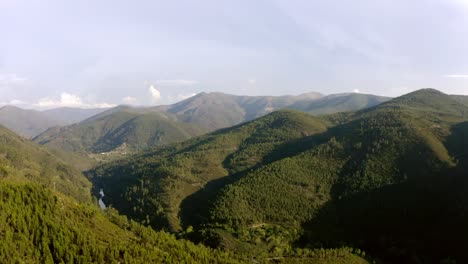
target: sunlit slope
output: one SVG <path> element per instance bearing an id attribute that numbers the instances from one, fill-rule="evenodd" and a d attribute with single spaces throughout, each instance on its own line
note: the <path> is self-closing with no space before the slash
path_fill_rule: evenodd
<path id="1" fill-rule="evenodd" d="M 17 182 L 32 181 L 62 192 L 80 200 L 90 200 L 90 194 L 91 184 L 78 170 L 67 164 L 60 158 L 52 154 L 42 146 L 20 137 L 6 128 L 0 127 L 0 178 Z"/>
<path id="2" fill-rule="evenodd" d="M 159 112 L 143 113 L 125 110 L 108 113 L 110 114 L 102 113 L 100 117 L 95 117 L 74 125 L 58 128 L 50 129 L 34 139 L 34 141 L 52 148 L 64 149 L 68 151 L 77 152 L 90 152 L 95 153 L 108 152 L 120 148 L 124 151 L 137 151 L 152 146 L 162 145 L 184 140 L 196 135 L 201 134 L 203 130 L 197 127 L 177 121 L 173 117 Z"/>

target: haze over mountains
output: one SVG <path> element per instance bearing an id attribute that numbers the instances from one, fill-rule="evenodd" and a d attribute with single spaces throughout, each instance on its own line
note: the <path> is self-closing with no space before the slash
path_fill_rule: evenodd
<path id="1" fill-rule="evenodd" d="M 43 132 L 51 127 L 59 126 L 63 126 L 79 122 L 106 110 L 107 109 L 91 109 L 69 108 L 59 108 L 42 111 L 21 109 L 21 108 L 13 106 L 4 106 L 0 108 L 0 124 L 12 130 L 18 134 L 27 138 L 31 138 Z"/>

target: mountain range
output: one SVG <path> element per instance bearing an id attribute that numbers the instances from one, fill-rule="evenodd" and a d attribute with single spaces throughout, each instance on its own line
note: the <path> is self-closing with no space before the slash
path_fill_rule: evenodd
<path id="1" fill-rule="evenodd" d="M 18 134 L 27 138 L 31 138 L 38 135 L 51 127 L 69 125 L 84 120 L 106 110 L 104 109 L 91 109 L 69 108 L 59 108 L 43 111 L 29 110 L 23 109 L 13 106 L 4 106 L 0 108 L 0 124 L 12 130 Z"/>
<path id="2" fill-rule="evenodd" d="M 120 106 L 95 113 L 89 117 L 84 114 L 73 120 L 74 124 L 50 128 L 32 141 L 0 126 L 0 231 L 3 241 L 0 245 L 0 259 L 10 262 L 18 261 L 52 263 L 59 262 L 218 263 L 456 263 L 468 262 L 465 251 L 468 246 L 467 214 L 468 202 L 468 97 L 448 94 L 432 89 L 422 89 L 393 99 L 359 94 L 322 95 L 313 93 L 298 96 L 266 97 L 235 96 L 219 93 L 203 93 L 170 106 L 140 107 Z M 62 109 L 51 120 L 67 119 L 71 114 Z M 2 113 L 22 112 L 5 106 Z M 108 208 L 99 210 L 96 196 Z M 117 154 L 111 159 L 98 159 L 112 154 Z M 37 111 L 26 112 L 33 117 Z"/>
<path id="3" fill-rule="evenodd" d="M 108 152 L 116 150 L 120 152 L 135 152 L 149 147 L 163 145 L 184 140 L 208 132 L 242 123 L 260 117 L 277 110 L 290 108 L 317 114 L 331 113 L 343 111 L 357 110 L 376 105 L 390 98 L 360 94 L 342 94 L 323 96 L 317 93 L 309 93 L 296 96 L 238 96 L 219 93 L 201 93 L 188 99 L 172 105 L 164 106 L 134 108 L 129 106 L 120 106 L 108 110 L 79 123 L 68 126 L 52 128 L 34 138 L 34 141 L 54 148 L 95 153 Z"/>
<path id="4" fill-rule="evenodd" d="M 260 118 L 183 142 L 149 150 L 134 156 L 102 165 L 86 173 L 96 188 L 106 188 L 107 202 L 129 217 L 158 229 L 164 229 L 185 234 L 192 240 L 216 247 L 254 255 L 283 256 L 292 245 L 309 248 L 354 245 L 383 261 L 391 263 L 435 263 L 450 258 L 467 261 L 464 250 L 468 245 L 465 213 L 459 209 L 468 206 L 468 197 L 464 191 L 468 152 L 466 148 L 468 109 L 463 97 L 447 95 L 432 89 L 423 89 L 362 110 L 318 116 L 290 110 L 277 111 Z"/>
<path id="5" fill-rule="evenodd" d="M 176 238 L 172 235 L 165 232 L 156 231 L 118 214 L 111 206 L 105 210 L 99 209 L 90 194 L 91 184 L 81 173 L 42 146 L 17 135 L 6 128 L 0 126 L 0 212 L 0 233 L 2 237 L 0 244 L 0 258 L 2 262 L 11 263 L 161 263 L 245 263 L 259 262 L 250 256 L 194 244 L 186 240 Z M 300 255 L 292 251 L 288 263 L 304 263 L 304 256 L 311 263 L 323 262 L 334 263 L 341 261 L 348 263 L 364 264 L 369 262 L 354 249 L 342 247 L 337 249 L 303 250 Z"/>

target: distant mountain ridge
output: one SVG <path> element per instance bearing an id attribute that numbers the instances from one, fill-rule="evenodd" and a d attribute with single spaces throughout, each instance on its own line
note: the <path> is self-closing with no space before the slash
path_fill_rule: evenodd
<path id="1" fill-rule="evenodd" d="M 134 107 L 122 105 L 104 111 L 77 124 L 60 128 L 52 128 L 34 138 L 35 142 L 56 148 L 97 153 L 112 151 L 124 145 L 131 151 L 141 150 L 153 146 L 158 146 L 185 140 L 191 137 L 219 129 L 229 127 L 243 123 L 265 115 L 277 110 L 290 108 L 318 114 L 357 110 L 375 105 L 385 101 L 390 98 L 360 94 L 343 94 L 324 96 L 316 92 L 307 93 L 296 96 L 238 96 L 215 92 L 213 93 L 201 93 L 180 102 L 170 105 L 147 107 Z"/>
<path id="2" fill-rule="evenodd" d="M 10 129 L 23 137 L 30 138 L 34 137 L 52 127 L 69 125 L 84 120 L 101 112 L 107 109 L 92 109 L 70 108 L 59 108 L 41 111 L 24 109 L 14 106 L 7 105 L 7 106 L 0 107 L 0 124 Z"/>

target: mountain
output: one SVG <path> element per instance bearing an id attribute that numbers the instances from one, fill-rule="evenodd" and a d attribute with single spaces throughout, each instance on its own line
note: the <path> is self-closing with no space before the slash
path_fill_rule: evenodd
<path id="1" fill-rule="evenodd" d="M 319 98 L 323 95 L 316 93 L 309 93 L 296 96 L 238 96 L 220 93 L 200 93 L 200 94 L 165 108 L 165 111 L 175 114 L 181 121 L 198 124 L 210 130 L 214 130 L 235 125 L 264 115 L 276 110 L 285 108 L 290 105 L 299 100 L 314 100 Z"/>
<path id="2" fill-rule="evenodd" d="M 463 250 L 468 244 L 464 223 L 468 220 L 461 209 L 468 207 L 468 196 L 465 191 L 468 153 L 465 147 L 468 116 L 468 107 L 451 96 L 432 89 L 423 89 L 372 107 L 347 114 L 334 114 L 317 117 L 294 111 L 280 111 L 231 128 L 222 129 L 201 137 L 145 152 L 127 159 L 103 165 L 87 173 L 96 188 L 105 188 L 108 194 L 107 201 L 129 217 L 154 227 L 180 232 L 188 228 L 196 230 L 188 238 L 213 246 L 231 249 L 252 254 L 268 254 L 272 256 L 284 256 L 292 245 L 314 248 L 318 246 L 335 247 L 351 245 L 365 250 L 373 256 L 391 263 L 438 263 L 452 257 L 462 262 L 467 260 Z"/>
<path id="3" fill-rule="evenodd" d="M 302 100 L 295 103 L 289 106 L 290 109 L 295 109 L 315 114 L 329 114 L 339 112 L 345 112 L 358 110 L 367 108 L 375 106 L 379 104 L 387 101 L 392 98 L 379 96 L 355 93 L 349 93 L 347 94 L 337 94 L 325 96 L 313 101 L 306 100 Z"/>
<path id="4" fill-rule="evenodd" d="M 0 231 L 2 238 L 0 245 L 0 259 L 7 263 L 25 262 L 30 263 L 237 263 L 252 263 L 252 257 L 212 249 L 183 240 L 177 240 L 173 235 L 163 232 L 157 232 L 150 228 L 143 226 L 120 215 L 113 209 L 99 210 L 96 204 L 91 202 L 89 189 L 91 185 L 81 174 L 42 147 L 13 133 L 4 127 L 0 127 L 0 212 Z M 335 263 L 339 261 L 349 263 L 369 263 L 351 249 L 343 248 L 331 250 L 303 250 L 298 254 L 291 252 L 291 263 L 313 263 L 322 262 Z"/>
<path id="5" fill-rule="evenodd" d="M 67 108 L 60 108 L 43 111 L 29 110 L 23 109 L 13 106 L 4 106 L 0 108 L 0 124 L 14 131 L 18 134 L 27 138 L 31 138 L 39 134 L 52 127 L 68 125 L 80 121 L 104 111 L 104 109 L 89 109 Z"/>
<path id="6" fill-rule="evenodd" d="M 13 106 L 5 106 L 0 108 L 0 124 L 14 131 L 20 135 L 29 138 L 42 132 L 51 127 L 58 125 L 60 123 L 55 120 L 49 117 L 38 111 L 32 110 L 26 110 Z"/>
<path id="7" fill-rule="evenodd" d="M 109 109 L 105 108 L 85 109 L 79 108 L 62 107 L 58 108 L 42 111 L 47 117 L 54 120 L 58 122 L 60 126 L 68 125 L 80 122 L 105 111 Z"/>
<path id="8" fill-rule="evenodd" d="M 52 128 L 33 139 L 39 143 L 59 149 L 97 153 L 118 150 L 123 152 L 121 146 L 126 146 L 130 152 L 141 150 L 147 147 L 162 145 L 187 139 L 192 136 L 222 128 L 233 126 L 265 115 L 277 109 L 293 108 L 314 113 L 334 113 L 340 111 L 356 110 L 372 106 L 389 99 L 372 95 L 348 94 L 333 95 L 324 97 L 320 94 L 314 92 L 295 96 L 238 96 L 219 93 L 202 93 L 175 104 L 166 106 L 146 107 L 135 108 L 128 106 L 119 106 L 100 113 L 78 124 L 60 128 Z"/>
<path id="9" fill-rule="evenodd" d="M 198 124 L 210 130 L 228 127 L 263 116 L 274 111 L 289 108 L 308 112 L 316 114 L 333 113 L 344 111 L 352 111 L 374 106 L 391 98 L 360 94 L 339 94 L 326 96 L 312 92 L 296 96 L 238 96 L 219 93 L 202 93 L 178 103 L 164 108 L 165 111 L 175 114 L 180 119 L 186 122 Z"/>
<path id="10" fill-rule="evenodd" d="M 117 109 L 111 109 L 105 112 L 99 114 L 79 123 L 63 127 L 55 127 L 48 130 L 33 139 L 34 141 L 53 149 L 59 149 L 74 152 L 85 152 L 98 153 L 114 151 L 123 152 L 134 151 L 146 148 L 150 146 L 156 146 L 181 141 L 202 133 L 202 129 L 195 126 L 179 122 L 176 118 L 169 114 L 162 112 L 140 112 L 139 110 L 128 107 L 120 107 Z"/>
<path id="11" fill-rule="evenodd" d="M 101 212 L 95 204 L 91 203 L 90 184 L 83 175 L 40 146 L 21 137 L 3 127 L 0 127 L 0 212 L 0 231 L 2 238 L 0 245 L 0 259 L 6 263 L 24 262 L 29 263 L 115 263 L 119 262 L 132 263 L 172 263 L 176 262 L 201 263 L 244 263 L 243 257 L 199 246 L 186 241 L 176 240 L 173 236 L 163 232 L 158 232 L 129 221 L 111 209 Z"/>

